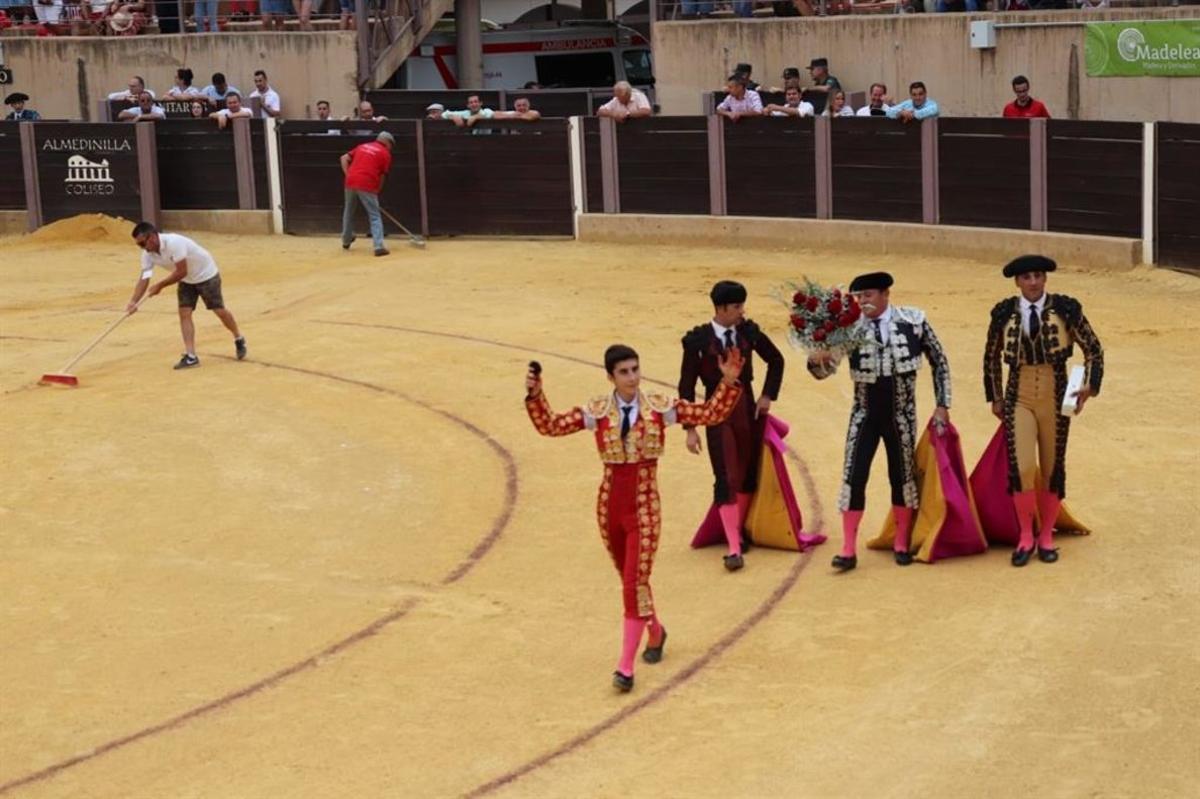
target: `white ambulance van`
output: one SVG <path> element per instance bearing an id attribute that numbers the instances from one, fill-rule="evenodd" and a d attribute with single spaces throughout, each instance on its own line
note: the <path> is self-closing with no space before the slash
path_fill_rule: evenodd
<path id="1" fill-rule="evenodd" d="M 654 83 L 650 43 L 635 30 L 624 26 L 583 23 L 549 28 L 510 28 L 482 32 L 484 89 L 520 89 L 533 82 L 546 89 L 559 88 L 605 87 L 623 79 L 638 87 L 650 87 Z M 434 30 L 410 55 L 385 88 L 417 90 L 457 89 L 455 35 Z"/>

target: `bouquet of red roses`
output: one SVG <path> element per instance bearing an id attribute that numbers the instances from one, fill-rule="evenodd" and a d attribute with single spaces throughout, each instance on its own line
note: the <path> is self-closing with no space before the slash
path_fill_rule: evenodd
<path id="1" fill-rule="evenodd" d="M 794 346 L 810 351 L 827 351 L 844 354 L 858 346 L 868 335 L 857 323 L 863 312 L 853 296 L 836 287 L 826 288 L 805 277 L 804 287 L 789 283 L 781 293 L 786 297 L 790 291 L 790 300 L 783 300 L 790 309 L 789 338 Z"/>

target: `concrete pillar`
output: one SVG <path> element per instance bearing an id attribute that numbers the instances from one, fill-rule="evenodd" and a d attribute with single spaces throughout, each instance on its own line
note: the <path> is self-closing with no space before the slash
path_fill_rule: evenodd
<path id="1" fill-rule="evenodd" d="M 455 0 L 456 48 L 457 78 L 459 89 L 483 89 L 483 79 L 481 24 L 481 0 Z"/>

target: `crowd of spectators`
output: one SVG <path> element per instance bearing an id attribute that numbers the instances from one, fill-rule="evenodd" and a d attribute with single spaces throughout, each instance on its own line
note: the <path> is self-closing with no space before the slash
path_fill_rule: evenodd
<path id="1" fill-rule="evenodd" d="M 169 117 L 162 103 L 186 106 L 186 112 L 172 113 L 172 116 L 214 119 L 219 128 L 225 128 L 230 119 L 253 116 L 252 106 L 257 99 L 259 114 L 263 116 L 280 117 L 282 109 L 279 94 L 270 86 L 266 72 L 258 69 L 253 75 L 254 89 L 247 97 L 230 84 L 223 72 L 212 73 L 210 83 L 202 88 L 195 86 L 193 69 L 182 67 L 177 69 L 172 86 L 160 95 L 147 88 L 143 76 L 134 75 L 129 79 L 126 88 L 106 95 L 109 102 L 115 106 L 126 105 L 114 114 L 117 120 L 133 122 L 163 119 Z"/>
<path id="2" fill-rule="evenodd" d="M 191 33 L 213 33 L 228 29 L 229 23 L 251 23 L 258 20 L 263 30 L 282 30 L 290 19 L 299 30 L 313 30 L 314 15 L 339 21 L 338 27 L 347 31 L 354 27 L 354 0 L 232 0 L 226 9 L 227 15 L 221 16 L 222 7 L 219 0 L 186 0 L 181 6 L 178 0 L 0 0 L 0 10 L 13 25 L 35 27 L 39 35 L 137 35 L 153 25 L 156 32 L 164 34 Z"/>

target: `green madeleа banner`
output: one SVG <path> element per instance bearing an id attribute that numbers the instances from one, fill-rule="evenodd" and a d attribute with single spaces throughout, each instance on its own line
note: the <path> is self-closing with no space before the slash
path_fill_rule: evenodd
<path id="1" fill-rule="evenodd" d="M 1087 75 L 1093 77 L 1123 76 L 1130 77 L 1200 77 L 1200 20 L 1087 23 L 1085 48 Z"/>

